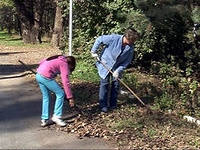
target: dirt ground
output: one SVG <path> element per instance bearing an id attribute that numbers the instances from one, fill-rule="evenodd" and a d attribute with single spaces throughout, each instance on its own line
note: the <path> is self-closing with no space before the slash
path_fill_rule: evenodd
<path id="1" fill-rule="evenodd" d="M 181 149 L 195 149 L 200 148 L 200 128 L 193 124 L 187 123 L 181 118 L 175 114 L 171 113 L 156 112 L 155 111 L 153 115 L 149 114 L 145 114 L 144 108 L 132 103 L 128 105 L 123 103 L 121 103 L 118 109 L 108 113 L 109 114 L 103 114 L 97 111 L 98 104 L 94 103 L 83 106 L 79 106 L 81 108 L 74 110 L 78 112 L 76 118 L 65 128 L 60 129 L 53 125 L 48 128 L 50 129 L 61 130 L 70 133 L 76 133 L 79 138 L 88 137 L 95 137 L 104 138 L 118 143 L 118 147 L 123 149 L 126 148 L 131 148 L 164 149 L 168 148 Z M 29 69 L 35 70 L 37 66 L 39 61 L 43 58 L 57 54 L 61 54 L 60 50 L 45 46 L 45 48 L 39 46 L 31 47 L 16 47 L 8 46 L 10 47 L 0 46 L 1 51 L 1 55 L 3 55 L 5 60 L 9 59 L 10 65 L 5 63 L 5 66 L 0 68 L 2 73 L 5 70 L 10 69 L 17 68 L 18 71 L 24 71 L 28 70 L 17 60 L 20 60 L 27 65 Z M 92 95 L 98 95 L 98 85 L 91 84 L 86 82 L 79 81 L 79 83 L 73 82 L 72 86 L 74 90 L 82 91 L 84 92 L 91 91 Z M 31 78 L 34 84 L 34 74 L 28 74 L 26 78 Z M 128 128 L 119 128 L 123 125 Z M 14 54 L 14 57 L 10 57 L 10 54 Z M 134 105 L 133 109 L 129 107 Z M 90 99 L 90 96 L 86 97 Z M 17 63 L 17 65 L 12 65 Z"/>

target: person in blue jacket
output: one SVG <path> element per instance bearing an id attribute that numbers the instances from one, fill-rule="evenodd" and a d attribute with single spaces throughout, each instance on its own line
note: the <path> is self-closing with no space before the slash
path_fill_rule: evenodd
<path id="1" fill-rule="evenodd" d="M 131 62 L 132 61 L 134 48 L 133 45 L 139 36 L 139 35 L 136 30 L 132 29 L 127 29 L 124 34 L 124 35 L 113 34 L 109 35 L 103 35 L 98 37 L 95 42 L 91 50 L 91 53 L 92 57 L 99 59 L 103 63 L 113 72 L 113 74 L 109 73 L 109 72 L 98 60 L 96 64 L 100 78 L 99 100 L 100 108 L 102 112 L 107 112 L 109 108 L 110 109 L 115 109 L 117 106 L 117 98 L 119 90 L 119 81 L 116 79 L 122 76 L 121 75 L 123 71 Z M 110 83 L 110 79 L 112 80 L 111 85 L 109 101 L 108 102 L 108 98 Z M 101 51 L 100 55 L 97 54 L 101 46 L 104 48 Z"/>

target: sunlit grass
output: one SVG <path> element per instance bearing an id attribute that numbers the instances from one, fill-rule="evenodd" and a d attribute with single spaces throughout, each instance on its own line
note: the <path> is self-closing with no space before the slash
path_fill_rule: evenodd
<path id="1" fill-rule="evenodd" d="M 143 128 L 143 124 L 141 124 L 137 122 L 136 122 L 134 118 L 132 118 L 126 119 L 128 118 L 124 119 L 118 120 L 112 124 L 112 128 L 115 129 L 119 130 L 123 130 L 128 128 L 133 129 L 139 129 Z"/>
<path id="2" fill-rule="evenodd" d="M 14 36 L 5 32 L 1 31 L 0 34 L 0 44 L 6 46 L 24 46 L 24 44 L 21 38 L 19 38 L 21 37 L 16 35 Z"/>
<path id="3" fill-rule="evenodd" d="M 21 47 L 26 46 L 24 47 L 32 48 L 43 47 L 50 46 L 49 42 L 44 41 L 42 44 L 25 44 L 22 39 L 18 34 L 9 34 L 4 31 L 0 31 L 0 45 L 7 46 L 14 46 L 19 47 L 17 46 Z"/>
<path id="4" fill-rule="evenodd" d="M 97 83 L 99 81 L 99 77 L 97 72 L 97 68 L 96 70 L 95 65 L 90 63 L 86 61 L 81 59 L 77 59 L 77 63 L 76 68 L 72 75 L 72 79 L 77 79 L 87 81 L 93 82 Z"/>

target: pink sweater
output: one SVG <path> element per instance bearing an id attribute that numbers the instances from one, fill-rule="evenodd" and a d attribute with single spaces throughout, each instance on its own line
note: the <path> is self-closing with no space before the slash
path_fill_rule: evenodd
<path id="1" fill-rule="evenodd" d="M 69 73 L 70 73 L 66 57 L 62 56 L 57 57 L 59 58 L 53 59 L 48 61 L 45 59 L 41 61 L 39 67 L 37 68 L 37 72 L 41 75 L 49 79 L 54 79 L 59 73 L 61 76 L 61 78 L 65 93 L 68 99 L 72 98 L 73 96 L 71 90 L 69 78 Z"/>

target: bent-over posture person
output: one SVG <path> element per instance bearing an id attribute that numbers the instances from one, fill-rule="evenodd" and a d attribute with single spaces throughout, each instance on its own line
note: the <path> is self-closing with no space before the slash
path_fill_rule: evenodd
<path id="1" fill-rule="evenodd" d="M 69 104 L 72 108 L 74 105 L 74 99 L 71 90 L 69 76 L 72 71 L 74 71 L 76 65 L 76 61 L 74 57 L 72 56 L 67 56 L 58 55 L 47 58 L 41 61 L 38 68 L 37 67 L 36 81 L 37 81 L 41 91 L 42 95 L 42 109 L 41 122 L 41 126 L 45 126 L 48 125 L 48 121 L 50 117 L 49 114 L 50 95 L 50 91 L 51 92 L 55 93 L 56 97 L 53 117 L 50 119 L 55 123 L 60 126 L 66 126 L 66 123 L 61 119 L 62 117 L 63 101 L 64 103 L 65 94 L 69 102 Z M 60 74 L 64 90 L 60 87 L 58 83 L 57 83 L 54 78 L 59 74 Z"/>
<path id="2" fill-rule="evenodd" d="M 121 77 L 121 74 L 126 67 L 131 63 L 133 55 L 134 48 L 133 45 L 139 36 L 139 35 L 136 30 L 132 29 L 127 29 L 124 34 L 124 35 L 113 34 L 109 35 L 103 35 L 97 38 L 91 50 L 91 53 L 92 57 L 99 57 L 100 61 L 106 65 L 113 73 L 113 76 L 98 60 L 96 64 L 100 78 L 99 100 L 100 106 L 101 111 L 106 112 L 108 111 L 108 108 L 113 109 L 117 108 L 117 98 L 119 90 L 119 82 L 116 78 Z M 98 56 L 97 52 L 102 44 L 103 45 L 104 45 L 103 51 L 102 49 L 100 56 Z M 111 94 L 108 100 L 108 96 L 109 92 L 110 79 L 112 80 L 111 83 L 111 90 L 110 92 Z"/>

